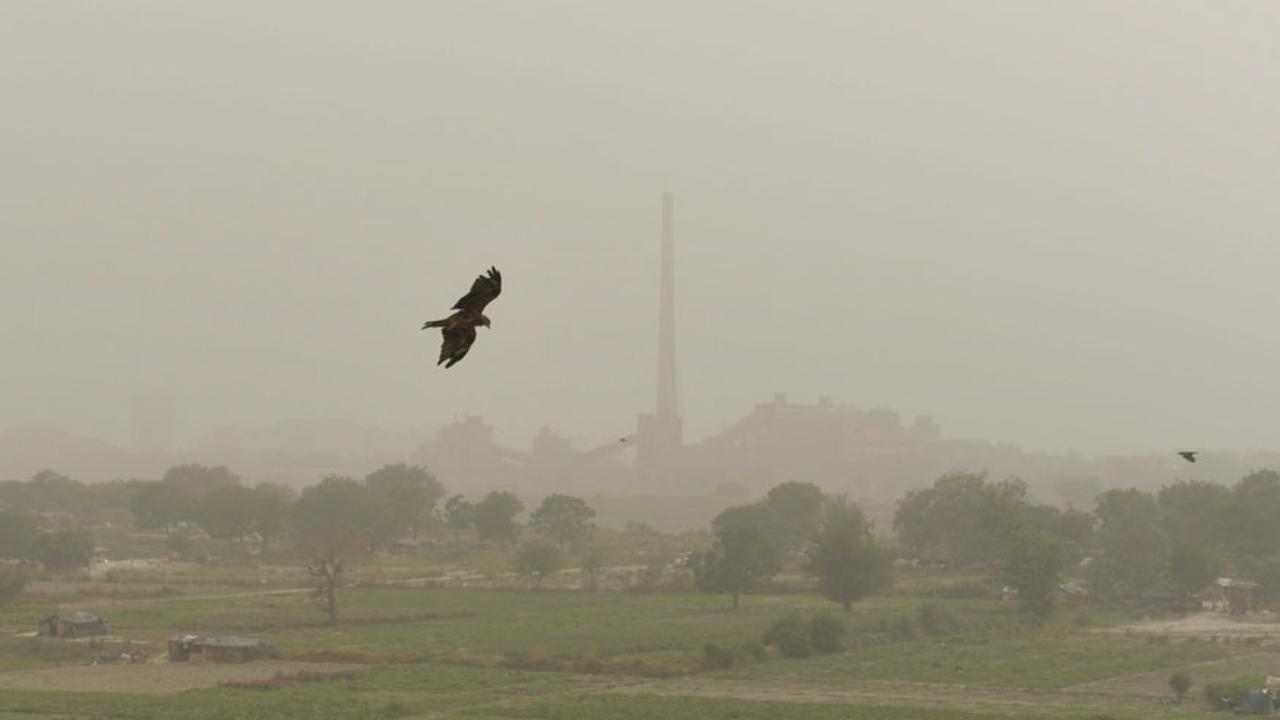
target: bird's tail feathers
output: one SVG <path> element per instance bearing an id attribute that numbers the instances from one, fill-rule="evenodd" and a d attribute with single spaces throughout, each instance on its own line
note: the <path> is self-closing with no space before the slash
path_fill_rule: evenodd
<path id="1" fill-rule="evenodd" d="M 447 324 L 447 320 L 441 319 L 442 320 L 427 321 L 422 327 L 422 329 L 425 329 L 437 327 L 443 327 Z"/>

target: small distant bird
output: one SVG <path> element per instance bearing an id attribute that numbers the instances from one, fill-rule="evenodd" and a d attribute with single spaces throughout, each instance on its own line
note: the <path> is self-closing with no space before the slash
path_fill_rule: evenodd
<path id="1" fill-rule="evenodd" d="M 477 277 L 468 293 L 458 300 L 452 309 L 458 311 L 444 319 L 425 322 L 421 329 L 438 327 L 442 329 L 443 342 L 437 365 L 444 363 L 446 368 L 451 367 L 465 357 L 477 336 L 476 330 L 478 326 L 491 327 L 490 319 L 483 313 L 484 308 L 502 292 L 502 277 L 495 267 L 491 267 L 486 274 Z"/>
<path id="2" fill-rule="evenodd" d="M 1199 453 L 1199 451 L 1180 451 L 1176 453 L 1188 462 L 1193 463 L 1197 463 L 1197 456 Z"/>

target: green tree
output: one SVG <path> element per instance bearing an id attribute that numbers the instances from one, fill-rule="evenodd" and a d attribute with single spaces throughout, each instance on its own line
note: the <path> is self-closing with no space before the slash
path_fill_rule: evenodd
<path id="1" fill-rule="evenodd" d="M 290 510 L 298 494 L 286 486 L 274 483 L 262 482 L 254 487 L 254 498 L 252 512 L 252 531 L 257 534 L 261 542 L 260 553 L 265 554 L 270 544 L 281 536 L 287 528 Z"/>
<path id="2" fill-rule="evenodd" d="M 583 580 L 583 589 L 589 592 L 595 592 L 599 587 L 599 582 L 610 559 L 609 550 L 599 542 L 593 542 L 586 548 L 581 560 L 581 572 Z"/>
<path id="3" fill-rule="evenodd" d="M 461 534 L 475 527 L 475 505 L 459 494 L 451 497 L 445 503 L 443 515 L 445 524 L 451 531 L 454 538 L 456 551 L 461 551 Z"/>
<path id="4" fill-rule="evenodd" d="M 305 570 L 318 581 L 314 597 L 322 601 L 331 624 L 338 622 L 337 591 L 341 586 L 343 574 L 349 563 L 363 554 L 369 544 L 372 516 L 365 488 L 349 477 L 328 476 L 318 484 L 304 489 L 291 514 L 293 534 L 297 547 L 310 557 Z"/>
<path id="5" fill-rule="evenodd" d="M 759 532 L 777 549 L 782 549 L 782 533 L 777 523 L 777 516 L 763 501 L 750 504 L 729 507 L 719 513 L 712 521 L 712 533 L 719 534 L 734 528 L 749 528 Z"/>
<path id="6" fill-rule="evenodd" d="M 253 489 L 235 485 L 216 487 L 199 502 L 196 515 L 198 524 L 211 538 L 226 540 L 230 549 L 236 541 L 242 540 L 253 529 L 256 518 L 256 507 L 258 496 Z"/>
<path id="7" fill-rule="evenodd" d="M 899 501 L 893 525 L 901 544 L 919 557 L 959 565 L 994 562 L 998 559 L 1010 533 L 1023 521 L 1026 508 L 1026 484 L 1016 478 L 998 482 L 990 482 L 984 473 L 952 473 L 942 477 L 930 487 L 910 491 Z"/>
<path id="8" fill-rule="evenodd" d="M 242 479 L 225 466 L 208 466 L 192 463 L 170 467 L 165 473 L 160 482 L 174 486 L 184 491 L 196 502 L 200 501 L 209 493 L 217 488 L 242 485 Z"/>
<path id="9" fill-rule="evenodd" d="M 1089 565 L 1089 582 L 1091 590 L 1098 598 L 1132 602 L 1144 591 L 1161 579 L 1166 570 L 1168 557 L 1161 513 L 1155 498 L 1151 494 L 1134 489 L 1106 491 L 1098 497 L 1095 513 L 1099 521 L 1097 535 L 1103 556 Z"/>
<path id="10" fill-rule="evenodd" d="M 891 562 L 888 554 L 881 549 L 873 537 L 870 524 L 858 506 L 850 502 L 843 495 L 827 500 L 816 532 L 813 536 L 808 551 L 808 570 L 818 581 L 819 590 L 824 597 L 840 604 L 847 611 L 851 609 L 852 603 L 887 587 L 891 581 Z"/>
<path id="11" fill-rule="evenodd" d="M 1172 586 L 1179 594 L 1181 604 L 1185 607 L 1190 607 L 1193 595 L 1210 585 L 1218 576 L 1221 565 L 1213 548 L 1183 541 L 1174 543 L 1169 555 L 1168 578 Z"/>
<path id="12" fill-rule="evenodd" d="M 1047 619 L 1052 613 L 1065 564 L 1066 550 L 1061 539 L 1042 530 L 1029 526 L 1022 526 L 1011 535 L 1009 544 L 999 566 L 999 574 L 1002 581 L 1017 591 L 1018 603 L 1021 611 L 1042 620 Z"/>
<path id="13" fill-rule="evenodd" d="M 1063 540 L 1070 556 L 1078 560 L 1087 554 L 1093 543 L 1095 518 L 1091 513 L 1069 506 L 1058 514 L 1054 522 L 1053 533 Z"/>
<path id="14" fill-rule="evenodd" d="M 150 481 L 134 479 L 114 479 L 109 481 L 90 484 L 85 486 L 93 507 L 99 510 L 129 510 L 133 496 L 142 488 L 148 485 Z"/>
<path id="15" fill-rule="evenodd" d="M 445 489 L 428 470 L 420 466 L 401 464 L 384 465 L 366 477 L 365 484 L 370 492 L 374 510 L 377 515 L 375 545 L 384 546 L 401 538 L 406 534 L 410 534 L 416 539 L 431 518 L 436 502 L 443 496 Z"/>
<path id="16" fill-rule="evenodd" d="M 31 551 L 32 557 L 51 569 L 61 570 L 82 568 L 88 565 L 92 557 L 94 545 L 92 536 L 86 527 L 80 526 L 72 526 L 37 535 Z"/>
<path id="17" fill-rule="evenodd" d="M 1168 683 L 1176 698 L 1180 704 L 1186 694 L 1192 686 L 1193 682 L 1191 677 L 1187 673 L 1179 671 L 1175 673 L 1168 678 Z"/>
<path id="18" fill-rule="evenodd" d="M 1206 548 L 1221 548 L 1226 545 L 1231 513 L 1232 489 L 1219 484 L 1199 481 L 1179 481 L 1160 488 L 1157 497 L 1165 536 L 1185 545 Z"/>
<path id="19" fill-rule="evenodd" d="M 29 512 L 18 510 L 0 510 L 0 559 L 30 559 L 32 546 L 38 532 L 38 525 L 36 516 Z"/>
<path id="20" fill-rule="evenodd" d="M 546 539 L 535 537 L 521 544 L 516 553 L 515 560 L 517 571 L 521 574 L 532 578 L 535 590 L 540 588 L 542 581 L 548 576 L 560 570 L 563 566 L 563 556 L 559 546 L 553 542 Z"/>
<path id="21" fill-rule="evenodd" d="M 502 491 L 491 491 L 474 508 L 474 524 L 478 537 L 482 541 L 496 541 L 502 548 L 518 539 L 518 528 L 514 519 L 523 509 L 523 505 L 513 493 Z"/>
<path id="22" fill-rule="evenodd" d="M 776 533 L 775 541 L 782 550 L 803 548 L 817 530 L 824 503 L 824 497 L 822 492 L 815 484 L 791 481 L 779 484 L 769 490 L 763 504 L 772 516 L 772 525 Z"/>
<path id="23" fill-rule="evenodd" d="M 1280 524 L 1275 521 L 1280 515 L 1280 474 L 1270 469 L 1254 472 L 1240 480 L 1231 490 L 1231 500 L 1227 510 L 1229 518 L 1227 538 L 1235 557 L 1242 559 L 1247 564 L 1265 561 L 1275 555 L 1276 548 L 1280 546 Z"/>
<path id="24" fill-rule="evenodd" d="M 166 548 L 172 556 L 176 556 L 179 560 L 184 560 L 190 555 L 193 545 L 193 540 L 191 531 L 186 525 L 175 528 L 166 538 Z"/>
<path id="25" fill-rule="evenodd" d="M 733 600 L 732 607 L 738 609 L 740 594 L 750 591 L 758 582 L 774 575 L 779 569 L 777 550 L 764 531 L 756 527 L 733 525 L 718 531 L 715 546 L 710 550 L 692 558 L 691 563 L 698 588 L 703 592 L 731 594 Z"/>
<path id="26" fill-rule="evenodd" d="M 530 525 L 534 530 L 557 543 L 562 550 L 566 551 L 580 544 L 588 538 L 592 529 L 592 521 L 596 513 L 583 499 L 561 494 L 554 494 L 545 498 L 540 505 L 530 516 Z"/>
<path id="27" fill-rule="evenodd" d="M 130 501 L 129 506 L 136 526 L 140 529 L 162 529 L 166 535 L 180 522 L 194 518 L 196 513 L 196 500 L 189 492 L 179 485 L 161 482 L 149 482 L 139 487 Z"/>
<path id="28" fill-rule="evenodd" d="M 58 472 L 46 469 L 35 473 L 27 485 L 26 492 L 26 509 L 38 512 L 68 512 L 80 517 L 92 515 L 97 509 L 94 504 L 92 494 L 85 485 Z"/>

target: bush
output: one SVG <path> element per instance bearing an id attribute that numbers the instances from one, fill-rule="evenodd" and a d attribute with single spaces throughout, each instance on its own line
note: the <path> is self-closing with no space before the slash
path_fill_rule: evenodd
<path id="1" fill-rule="evenodd" d="M 812 654 L 810 627 L 799 614 L 792 614 L 777 621 L 767 629 L 763 636 L 764 645 L 776 646 L 783 655 L 789 658 L 806 657 Z"/>
<path id="2" fill-rule="evenodd" d="M 819 613 L 810 619 L 810 639 L 813 650 L 819 654 L 832 654 L 840 652 L 843 648 L 848 634 L 847 627 L 841 619 L 826 613 Z"/>
<path id="3" fill-rule="evenodd" d="M 904 614 L 899 616 L 894 622 L 887 618 L 881 618 L 880 627 L 883 634 L 895 640 L 901 641 L 906 640 L 913 640 L 917 638 L 919 634 L 915 624 L 909 616 Z"/>
<path id="4" fill-rule="evenodd" d="M 954 633 L 961 629 L 961 623 L 944 604 L 936 602 L 926 602 L 918 609 L 918 623 L 927 635 L 940 636 Z"/>
<path id="5" fill-rule="evenodd" d="M 748 656 L 757 661 L 763 661 L 767 656 L 767 650 L 764 644 L 756 640 L 749 640 L 743 644 L 740 655 Z"/>
<path id="6" fill-rule="evenodd" d="M 534 588 L 540 588 L 542 581 L 548 576 L 560 570 L 563 564 L 563 557 L 560 548 L 553 542 L 540 538 L 535 538 L 522 544 L 517 550 L 515 556 L 515 564 L 518 572 L 532 579 Z"/>
<path id="7" fill-rule="evenodd" d="M 1230 680 L 1210 683 L 1205 686 L 1205 697 L 1208 703 L 1215 709 L 1229 709 L 1243 700 L 1251 689 L 1262 686 L 1261 680 L 1257 678 L 1239 678 Z"/>
<path id="8" fill-rule="evenodd" d="M 736 653 L 730 648 L 721 646 L 714 643 L 708 643 L 704 645 L 704 651 L 703 666 L 708 669 L 729 669 L 734 666 L 736 658 Z"/>
<path id="9" fill-rule="evenodd" d="M 1192 679 L 1186 672 L 1176 672 L 1168 678 L 1168 683 L 1176 698 L 1180 702 L 1192 685 Z"/>

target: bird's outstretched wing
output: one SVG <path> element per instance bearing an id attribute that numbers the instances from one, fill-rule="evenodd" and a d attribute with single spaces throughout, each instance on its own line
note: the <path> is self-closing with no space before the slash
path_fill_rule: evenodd
<path id="1" fill-rule="evenodd" d="M 453 309 L 477 312 L 482 312 L 486 305 L 496 298 L 502 291 L 502 278 L 500 272 L 495 267 L 491 267 L 486 274 L 477 277 L 468 293 L 458 300 Z"/>
<path id="2" fill-rule="evenodd" d="M 1177 453 L 1185 460 L 1191 463 L 1195 463 L 1197 460 L 1198 451 L 1181 451 Z"/>
<path id="3" fill-rule="evenodd" d="M 458 326 L 454 327 L 445 327 L 442 331 L 443 341 L 437 365 L 444 363 L 446 368 L 451 367 L 465 357 L 476 338 L 476 330 L 474 326 Z"/>

